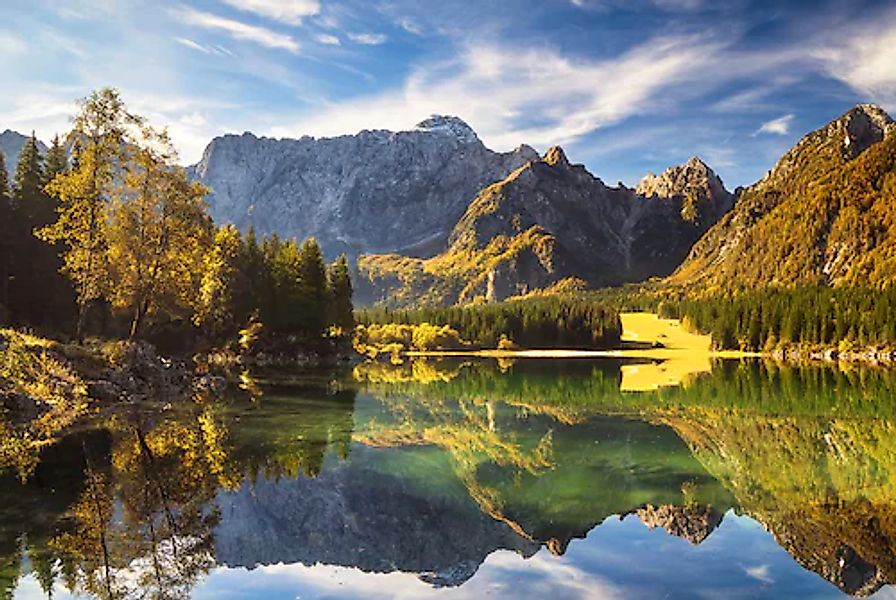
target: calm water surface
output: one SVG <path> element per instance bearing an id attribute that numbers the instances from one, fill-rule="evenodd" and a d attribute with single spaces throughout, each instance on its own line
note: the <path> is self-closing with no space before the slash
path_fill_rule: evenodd
<path id="1" fill-rule="evenodd" d="M 26 443 L 6 452 L 0 483 L 0 598 L 93 598 L 638 598 L 896 598 L 896 485 L 896 373 L 861 369 L 845 372 L 829 368 L 783 368 L 758 362 L 717 362 L 711 374 L 653 392 L 622 392 L 618 361 L 419 362 L 403 366 L 369 365 L 344 373 L 246 375 L 228 393 L 180 406 L 132 406 L 101 415 L 47 447 L 35 448 Z"/>

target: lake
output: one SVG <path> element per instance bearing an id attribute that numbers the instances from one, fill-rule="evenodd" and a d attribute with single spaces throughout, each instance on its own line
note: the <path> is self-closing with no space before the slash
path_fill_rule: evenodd
<path id="1" fill-rule="evenodd" d="M 95 416 L 51 445 L 6 449 L 0 485 L 0 598 L 73 598 L 390 598 L 837 598 L 847 596 L 896 598 L 896 480 L 896 373 L 868 368 L 786 367 L 756 360 L 713 360 L 710 372 L 683 377 L 680 385 L 667 385 L 662 364 L 611 359 L 567 360 L 420 359 L 401 365 L 365 364 L 344 372 L 240 374 L 229 391 L 184 405 L 128 405 Z M 626 385 L 623 375 L 656 373 L 661 385 Z"/>

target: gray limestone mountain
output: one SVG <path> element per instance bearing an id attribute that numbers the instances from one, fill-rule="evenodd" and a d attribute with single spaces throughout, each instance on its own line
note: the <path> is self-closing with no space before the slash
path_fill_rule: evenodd
<path id="1" fill-rule="evenodd" d="M 553 147 L 543 158 L 531 161 L 501 181 L 484 189 L 471 203 L 450 234 L 448 249 L 431 259 L 418 259 L 394 255 L 360 257 L 359 264 L 359 301 L 391 305 L 467 303 L 479 299 L 494 301 L 550 287 L 569 279 L 592 286 L 616 285 L 669 274 L 679 265 L 695 241 L 731 207 L 733 198 L 710 168 L 697 158 L 644 180 L 636 191 L 623 186 L 610 188 L 580 165 L 571 164 L 560 147 Z"/>
<path id="2" fill-rule="evenodd" d="M 28 139 L 26 135 L 8 129 L 0 134 L 0 153 L 2 153 L 11 182 L 12 181 L 21 151 Z M 41 153 L 45 154 L 47 150 L 46 145 L 42 142 L 38 141 L 38 146 Z"/>
<path id="3" fill-rule="evenodd" d="M 241 229 L 254 228 L 258 234 L 276 233 L 283 237 L 317 237 L 327 255 L 393 252 L 423 256 L 443 250 L 452 226 L 458 221 L 470 201 L 483 187 L 500 180 L 510 172 L 538 156 L 533 149 L 525 145 L 505 154 L 490 151 L 467 124 L 455 117 L 433 116 L 410 131 L 368 131 L 332 138 L 268 139 L 248 134 L 217 137 L 208 146 L 200 163 L 190 168 L 191 175 L 213 189 L 208 201 L 217 224 L 233 223 Z"/>
<path id="4" fill-rule="evenodd" d="M 407 572 L 436 587 L 460 585 L 474 575 L 487 556 L 500 549 L 509 550 L 527 558 L 535 554 L 541 545 L 521 536 L 506 524 L 490 517 L 469 497 L 452 495 L 438 496 L 360 463 L 377 454 L 377 449 L 358 447 L 352 449 L 353 460 L 335 464 L 314 478 L 302 476 L 271 481 L 261 477 L 246 481 L 235 491 L 219 492 L 215 503 L 221 518 L 214 532 L 215 554 L 219 563 L 227 566 L 252 568 L 271 564 L 339 565 L 376 573 Z"/>

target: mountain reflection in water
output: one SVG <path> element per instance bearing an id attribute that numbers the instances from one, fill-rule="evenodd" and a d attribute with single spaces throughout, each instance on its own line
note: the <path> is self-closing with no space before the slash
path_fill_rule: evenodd
<path id="1" fill-rule="evenodd" d="M 621 392 L 622 362 L 604 361 L 417 361 L 399 366 L 364 364 L 351 373 L 271 374 L 244 379 L 227 394 L 167 410 L 160 405 L 123 408 L 94 419 L 43 448 L 7 440 L 0 455 L 8 467 L 0 478 L 0 598 L 80 595 L 99 598 L 250 597 L 418 597 L 438 592 L 452 596 L 539 597 L 791 597 L 887 594 L 896 578 L 896 437 L 893 407 L 896 373 L 870 369 L 845 372 L 826 367 L 782 367 L 757 361 L 713 363 L 712 373 L 645 393 Z"/>

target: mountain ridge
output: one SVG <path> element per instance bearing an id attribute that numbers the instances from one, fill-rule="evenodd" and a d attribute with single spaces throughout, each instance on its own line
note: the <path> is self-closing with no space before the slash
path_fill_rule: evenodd
<path id="1" fill-rule="evenodd" d="M 877 105 L 860 104 L 818 129 L 809 133 L 779 159 L 773 168 L 761 180 L 743 189 L 733 209 L 694 246 L 687 258 L 669 279 L 672 284 L 696 287 L 706 291 L 754 288 L 770 285 L 884 285 L 896 281 L 896 207 L 891 200 L 896 194 L 896 123 Z"/>
<path id="2" fill-rule="evenodd" d="M 430 256 L 443 248 L 452 225 L 462 214 L 467 202 L 481 189 L 537 156 L 533 148 L 524 145 L 503 154 L 488 149 L 465 122 L 455 117 L 431 116 L 410 131 L 365 130 L 356 134 L 329 138 L 271 139 L 250 135 L 217 137 L 207 146 L 201 162 L 189 168 L 192 175 L 213 189 L 209 199 L 212 215 L 219 224 L 232 223 L 245 230 L 252 226 L 260 234 L 276 233 L 285 237 L 318 237 L 329 257 L 343 251 L 353 256 L 365 252 L 402 252 L 409 255 Z"/>
<path id="3" fill-rule="evenodd" d="M 699 185 L 692 176 L 681 180 L 693 185 L 676 191 L 669 187 L 664 197 L 646 197 L 625 186 L 610 188 L 581 165 L 570 163 L 563 149 L 555 145 L 542 156 L 515 170 L 501 181 L 486 187 L 472 200 L 450 234 L 448 249 L 428 260 L 391 256 L 362 256 L 358 263 L 361 302 L 403 305 L 417 301 L 424 304 L 448 304 L 499 300 L 555 286 L 565 281 L 583 281 L 592 286 L 610 286 L 671 273 L 702 232 L 730 207 L 732 197 L 708 166 L 704 168 L 704 182 L 717 181 L 720 189 L 695 192 Z"/>

